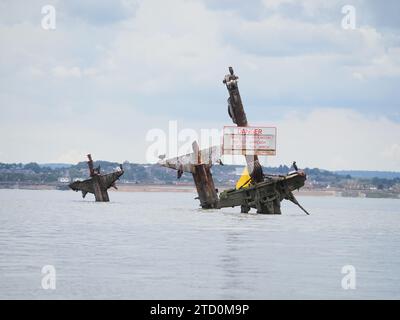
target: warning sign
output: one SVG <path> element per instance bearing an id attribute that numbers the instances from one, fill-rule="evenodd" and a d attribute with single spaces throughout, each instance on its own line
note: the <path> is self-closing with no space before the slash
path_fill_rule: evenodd
<path id="1" fill-rule="evenodd" d="M 223 132 L 223 154 L 232 155 L 276 155 L 276 127 L 245 127 L 225 126 Z"/>

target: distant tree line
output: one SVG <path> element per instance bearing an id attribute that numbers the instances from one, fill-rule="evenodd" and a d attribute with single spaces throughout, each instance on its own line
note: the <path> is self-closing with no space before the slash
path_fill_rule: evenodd
<path id="1" fill-rule="evenodd" d="M 57 183 L 60 178 L 67 178 L 71 180 L 78 179 L 84 179 L 88 177 L 88 168 L 86 162 L 81 162 L 75 165 L 65 166 L 61 167 L 40 165 L 33 162 L 28 164 L 16 163 L 7 164 L 5 163 L 0 163 L 0 183 L 32 183 L 36 184 Z M 358 178 L 354 178 L 349 174 L 340 174 L 329 171 L 316 168 L 306 168 L 304 170 L 308 177 L 308 181 L 323 188 L 328 186 L 341 188 L 351 185 L 357 185 L 365 187 L 371 187 L 381 190 L 392 188 L 397 185 L 400 186 L 400 178 L 389 179 L 376 177 L 368 179 Z M 121 179 L 123 182 L 149 184 L 173 184 L 176 180 L 176 171 L 155 165 L 130 163 L 126 161 L 123 165 L 125 172 Z M 243 166 L 227 165 L 223 166 L 215 165 L 212 169 L 213 176 L 216 183 L 230 185 L 236 181 L 243 170 Z M 96 161 L 95 166 L 100 166 L 102 173 L 112 172 L 120 165 L 116 162 Z M 285 165 L 277 167 L 265 167 L 263 171 L 267 174 L 286 174 L 293 169 Z M 191 174 L 185 173 L 180 180 L 183 182 L 192 182 Z"/>

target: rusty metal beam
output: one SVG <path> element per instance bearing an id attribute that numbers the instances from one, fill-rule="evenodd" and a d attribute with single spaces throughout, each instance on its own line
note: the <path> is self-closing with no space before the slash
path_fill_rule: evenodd
<path id="1" fill-rule="evenodd" d="M 211 164 L 207 164 L 201 163 L 201 152 L 198 145 L 196 141 L 192 144 L 194 154 L 194 158 L 196 159 L 196 164 L 193 165 L 193 169 L 192 174 L 197 191 L 198 195 L 198 199 L 200 200 L 200 204 L 203 209 L 209 209 L 218 207 L 218 197 L 217 193 L 212 176 L 211 171 Z"/>
<path id="2" fill-rule="evenodd" d="M 232 67 L 229 67 L 229 74 L 226 75 L 223 81 L 227 88 L 229 93 L 228 104 L 228 113 L 232 120 L 235 125 L 242 127 L 248 127 L 248 122 L 239 91 L 237 82 L 239 78 L 235 75 Z M 249 173 L 252 178 L 253 182 L 261 182 L 264 180 L 262 168 L 257 155 L 246 155 L 245 157 Z"/>

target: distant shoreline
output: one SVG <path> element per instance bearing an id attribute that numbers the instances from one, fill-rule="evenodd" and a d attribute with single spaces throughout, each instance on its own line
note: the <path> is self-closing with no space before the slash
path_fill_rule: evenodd
<path id="1" fill-rule="evenodd" d="M 378 191 L 370 192 L 363 190 L 337 190 L 315 189 L 303 189 L 296 191 L 296 195 L 303 196 L 334 197 L 365 198 L 383 198 L 400 199 L 400 195 L 396 193 L 392 193 L 383 191 Z M 123 192 L 160 192 L 183 193 L 196 193 L 196 189 L 194 185 L 186 184 L 173 185 L 139 184 L 119 184 L 117 191 L 112 188 L 108 189 L 112 192 L 118 191 Z M 53 184 L 26 184 L 9 183 L 5 184 L 0 184 L 0 189 L 43 190 L 53 190 L 68 191 L 70 190 L 67 185 Z M 217 190 L 221 191 L 232 188 L 231 186 L 217 186 Z"/>

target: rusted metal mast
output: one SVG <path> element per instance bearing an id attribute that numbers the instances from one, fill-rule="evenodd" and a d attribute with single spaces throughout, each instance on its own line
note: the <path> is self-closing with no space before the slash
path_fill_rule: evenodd
<path id="1" fill-rule="evenodd" d="M 229 67 L 229 74 L 226 75 L 223 81 L 227 88 L 229 93 L 228 104 L 228 113 L 232 120 L 235 125 L 242 127 L 248 127 L 248 122 L 239 91 L 237 81 L 239 78 L 235 75 L 232 67 Z M 264 179 L 262 167 L 259 162 L 257 155 L 246 155 L 245 157 L 246 159 L 248 170 L 253 181 L 256 182 L 262 182 Z"/>
<path id="2" fill-rule="evenodd" d="M 72 190 L 77 191 L 81 191 L 84 198 L 88 192 L 94 194 L 96 202 L 109 202 L 108 188 L 113 187 L 116 189 L 115 183 L 124 172 L 121 164 L 120 166 L 120 170 L 109 174 L 101 175 L 100 172 L 100 167 L 94 168 L 93 160 L 90 154 L 87 155 L 88 159 L 87 164 L 88 164 L 90 179 L 83 181 L 76 181 L 70 184 L 69 186 Z"/>
<path id="3" fill-rule="evenodd" d="M 92 182 L 94 191 L 95 199 L 98 202 L 109 202 L 109 198 L 107 190 L 103 182 L 100 178 L 100 168 L 96 169 L 94 169 L 93 161 L 90 153 L 86 156 L 88 157 L 88 161 L 87 161 L 89 169 L 90 177 L 92 178 Z"/>
<path id="4" fill-rule="evenodd" d="M 159 161 L 159 165 L 177 170 L 177 175 L 178 179 L 182 176 L 183 172 L 191 173 L 197 190 L 198 196 L 196 199 L 200 199 L 200 204 L 203 209 L 207 209 L 218 208 L 218 198 L 217 191 L 214 184 L 211 171 L 211 167 L 218 157 L 219 160 L 221 149 L 218 147 L 213 147 L 199 151 L 199 145 L 195 140 L 192 144 L 193 153 L 187 154 L 173 158 Z"/>
<path id="5" fill-rule="evenodd" d="M 195 183 L 198 194 L 198 199 L 200 200 L 200 204 L 203 209 L 210 209 L 218 207 L 218 198 L 217 191 L 215 187 L 211 172 L 211 168 L 212 164 L 202 163 L 201 158 L 201 152 L 198 145 L 196 141 L 192 145 L 195 157 L 197 160 L 193 167 L 192 175 Z"/>

